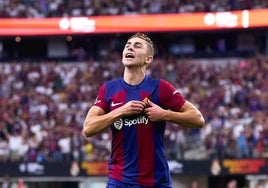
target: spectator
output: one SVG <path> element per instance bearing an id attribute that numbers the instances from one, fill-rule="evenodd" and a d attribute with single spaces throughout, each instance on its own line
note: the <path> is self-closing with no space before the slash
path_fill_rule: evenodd
<path id="1" fill-rule="evenodd" d="M 0 137 L 0 161 L 7 161 L 9 157 L 9 150 L 8 146 L 9 144 L 7 139 L 1 136 Z"/>
<path id="2" fill-rule="evenodd" d="M 94 1 L 92 0 L 78 1 L 48 0 L 30 1 L 23 3 L 19 1 L 12 0 L 8 1 L 0 1 L 0 18 L 31 18 L 54 17 L 65 17 L 69 16 L 76 17 L 84 16 L 121 15 L 144 14 L 158 14 L 181 13 L 204 12 L 210 12 L 214 11 L 219 12 L 237 10 L 268 8 L 268 4 L 266 0 L 239 1 L 231 0 L 215 0 L 209 3 L 207 0 L 201 0 L 180 1 L 176 0 L 170 1 L 161 0 L 153 1 L 144 0 L 138 1 L 118 1 L 114 0 L 107 2 L 107 0 L 102 0 Z"/>
<path id="3" fill-rule="evenodd" d="M 227 185 L 227 188 L 238 188 L 238 185 L 237 180 L 233 179 L 229 181 Z"/>
<path id="4" fill-rule="evenodd" d="M 248 158 L 250 157 L 249 153 L 249 149 L 247 139 L 245 133 L 245 131 L 243 130 L 241 130 L 240 133 L 236 139 L 238 152 L 237 153 L 237 158 Z"/>
<path id="5" fill-rule="evenodd" d="M 82 159 L 91 161 L 106 160 L 109 156 L 110 135 L 105 134 L 90 140 L 76 140 L 75 135 L 80 133 L 84 115 L 88 108 L 93 103 L 99 83 L 108 78 L 118 77 L 121 73 L 116 62 L 120 62 L 120 53 L 110 50 L 97 60 L 91 59 L 86 63 L 56 63 L 45 60 L 39 63 L 21 62 L 1 62 L 0 67 L 0 116 L 1 120 L 0 127 L 0 134 L 2 146 L 9 144 L 8 151 L 9 155 L 8 159 L 4 158 L 0 160 L 37 160 L 37 152 L 41 159 L 49 161 L 63 161 L 63 155 L 57 143 L 65 134 L 67 126 L 70 134 L 70 147 L 78 149 Z M 260 56 L 244 59 L 225 67 L 220 66 L 212 60 L 208 59 L 201 63 L 190 59 L 177 58 L 167 54 L 165 58 L 159 54 L 154 64 L 147 73 L 160 77 L 166 77 L 180 89 L 185 96 L 196 103 L 206 118 L 207 125 L 199 132 L 184 132 L 182 140 L 178 140 L 181 130 L 174 129 L 171 123 L 168 130 L 173 133 L 167 135 L 169 139 L 168 147 L 183 142 L 183 156 L 173 152 L 172 147 L 168 149 L 173 158 L 196 159 L 197 155 L 189 155 L 198 148 L 191 141 L 196 140 L 200 150 L 200 156 L 206 156 L 212 159 L 221 148 L 226 148 L 221 156 L 225 158 L 234 158 L 239 156 L 237 139 L 241 130 L 245 131 L 244 145 L 248 147 L 249 157 L 268 157 L 268 118 L 266 110 L 268 102 L 267 83 L 267 58 Z M 15 132 L 19 138 L 16 138 L 23 147 L 18 147 L 14 142 Z M 77 157 L 79 153 L 71 153 L 71 158 Z M 24 148 L 22 154 L 17 148 Z M 112 60 L 106 62 L 107 57 Z M 38 138 L 33 138 L 33 133 Z M 108 72 L 102 70 L 113 70 Z"/>

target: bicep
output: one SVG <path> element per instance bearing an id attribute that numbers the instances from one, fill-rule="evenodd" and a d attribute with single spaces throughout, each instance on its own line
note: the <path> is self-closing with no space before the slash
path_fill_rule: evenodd
<path id="1" fill-rule="evenodd" d="M 92 106 L 89 110 L 83 124 L 83 133 L 85 136 L 86 137 L 92 136 L 100 132 L 105 128 L 101 127 L 100 127 L 98 123 L 96 123 L 97 117 L 102 115 L 106 112 L 103 109 L 97 106 Z"/>
<path id="2" fill-rule="evenodd" d="M 196 110 L 196 107 L 190 102 L 186 100 L 182 106 L 180 110 L 180 112 L 185 112 L 189 110 Z"/>
<path id="3" fill-rule="evenodd" d="M 104 115 L 105 113 L 105 111 L 100 107 L 96 106 L 92 106 L 89 110 L 87 114 L 86 118 L 91 118 L 89 117 Z"/>

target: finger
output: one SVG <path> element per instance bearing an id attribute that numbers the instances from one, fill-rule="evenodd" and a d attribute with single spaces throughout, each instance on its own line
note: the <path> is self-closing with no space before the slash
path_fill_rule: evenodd
<path id="1" fill-rule="evenodd" d="M 143 108 L 147 105 L 142 101 L 136 101 L 136 104 L 143 107 Z"/>
<path id="2" fill-rule="evenodd" d="M 152 101 L 148 99 L 147 104 L 150 106 L 154 106 L 155 105 Z"/>

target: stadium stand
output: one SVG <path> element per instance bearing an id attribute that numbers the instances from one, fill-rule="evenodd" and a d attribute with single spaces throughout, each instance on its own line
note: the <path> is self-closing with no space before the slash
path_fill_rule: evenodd
<path id="1" fill-rule="evenodd" d="M 1 54 L 2 46 L 0 46 L 0 57 L 3 55 L 5 61 L 0 62 L 0 120 L 0 163 L 11 162 L 56 162 L 84 161 L 93 162 L 105 162 L 109 159 L 111 140 L 110 132 L 105 132 L 97 136 L 87 139 L 81 136 L 82 123 L 88 109 L 95 100 L 99 85 L 105 80 L 121 76 L 122 70 L 120 65 L 121 55 L 115 48 L 121 42 L 116 38 L 107 45 L 107 37 L 102 44 L 95 49 L 90 48 L 96 44 L 86 49 L 76 45 L 71 47 L 72 62 L 58 61 L 42 59 L 13 58 L 18 55 L 15 51 L 9 54 Z M 194 59 L 192 55 L 179 57 L 171 53 L 159 54 L 149 69 L 148 74 L 159 77 L 165 78 L 176 85 L 183 95 L 196 104 L 206 118 L 206 125 L 204 129 L 185 129 L 168 123 L 166 134 L 167 155 L 170 161 L 177 160 L 228 159 L 259 159 L 268 157 L 268 118 L 267 114 L 268 96 L 267 88 L 268 62 L 267 56 L 259 54 L 250 55 L 246 57 L 240 57 L 236 50 L 227 58 L 220 59 L 208 58 L 213 54 L 219 53 L 207 46 L 200 45 L 206 53 L 201 52 L 203 59 Z M 203 0 L 158 0 L 154 1 L 146 0 L 100 0 L 96 1 L 92 0 L 1 0 L 0 5 L 0 18 L 39 18 L 114 15 L 156 14 L 204 12 L 214 11 L 218 12 L 236 10 L 268 8 L 268 0 L 215 0 L 211 1 Z M 165 45 L 163 49 L 175 50 L 176 46 Z M 10 180 L 8 174 L 2 178 L 3 182 Z M 221 51 L 226 55 L 229 51 L 227 46 Z M 69 181 L 64 187 L 74 187 Z M 224 182 L 217 180 L 220 184 L 224 187 Z M 169 42 L 168 34 L 164 41 Z M 229 34 L 223 33 L 223 38 Z M 266 184 L 259 181 L 259 185 Z M 233 184 L 232 178 L 229 184 Z M 111 48 L 106 51 L 107 47 Z"/>
<path id="2" fill-rule="evenodd" d="M 215 0 L 211 1 L 203 0 L 171 0 L 167 1 L 163 0 L 152 1 L 146 0 L 125 1 L 121 0 L 100 0 L 96 1 L 92 0 L 78 0 L 74 1 L 68 0 L 40 0 L 36 1 L 32 0 L 4 0 L 0 2 L 0 18 L 33 18 L 56 17 L 64 17 L 73 16 L 73 17 L 82 16 L 115 15 L 134 14 L 141 14 L 178 13 L 201 12 L 209 12 L 213 11 L 218 12 L 225 11 L 267 8 L 268 4 L 266 0 L 242 0 L 238 1 L 234 0 Z"/>
<path id="3" fill-rule="evenodd" d="M 116 58 L 109 62 L 64 63 L 46 62 L 35 63 L 23 62 L 9 62 L 0 64 L 1 85 L 0 96 L 0 118 L 4 120 L 0 122 L 0 161 L 57 161 L 86 160 L 90 161 L 107 160 L 109 156 L 110 138 L 109 131 L 85 141 L 81 134 L 82 123 L 87 110 L 95 99 L 97 89 L 102 81 L 108 78 L 115 78 L 121 75 L 119 54 L 107 54 Z M 199 130 L 188 130 L 169 124 L 166 134 L 169 159 L 208 159 L 217 156 L 221 158 L 249 158 L 268 157 L 267 130 L 267 106 L 268 102 L 267 85 L 267 67 L 268 59 L 264 56 L 259 56 L 243 59 L 224 60 L 227 62 L 206 59 L 200 60 L 175 58 L 171 56 L 167 58 L 157 58 L 151 68 L 149 74 L 167 78 L 178 87 L 182 94 L 198 106 L 206 118 L 206 128 Z"/>

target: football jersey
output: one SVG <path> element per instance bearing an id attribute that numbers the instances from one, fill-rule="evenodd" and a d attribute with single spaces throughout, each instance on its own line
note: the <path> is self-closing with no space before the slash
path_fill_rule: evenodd
<path id="1" fill-rule="evenodd" d="M 109 178 L 122 182 L 144 186 L 165 187 L 171 187 L 171 181 L 168 164 L 166 158 L 164 141 L 165 121 L 151 122 L 147 116 L 143 113 L 142 113 L 131 116 L 127 116 L 118 120 L 111 125 L 112 137 L 112 147 L 109 165 Z M 139 85 L 129 85 L 121 78 L 105 82 L 100 88 L 95 104 L 101 108 L 107 113 L 119 107 L 132 100 L 139 100 L 141 101 L 147 97 L 154 103 L 165 109 L 176 111 L 180 110 L 185 101 L 180 92 L 168 82 L 160 79 L 154 79 L 148 76 L 147 75 Z"/>

